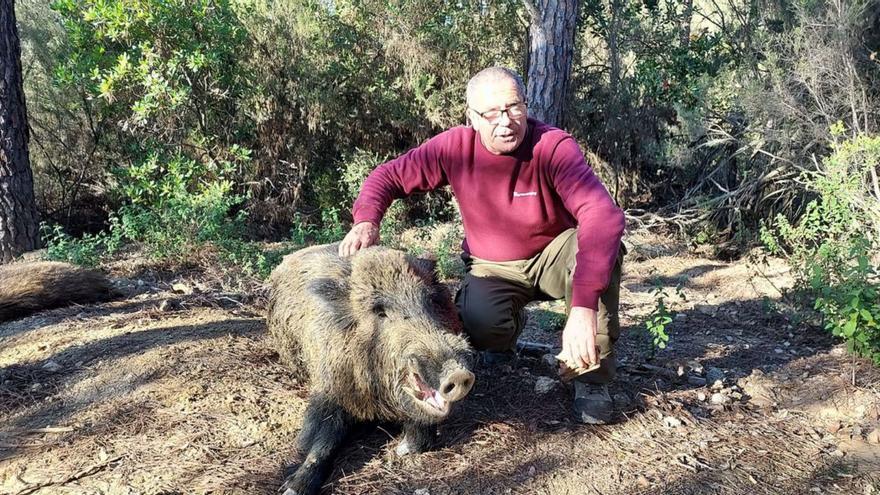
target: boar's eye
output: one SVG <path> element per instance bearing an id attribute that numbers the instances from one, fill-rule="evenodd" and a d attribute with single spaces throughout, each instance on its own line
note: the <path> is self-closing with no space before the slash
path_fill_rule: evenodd
<path id="1" fill-rule="evenodd" d="M 381 317 L 379 318 L 384 318 L 387 316 L 386 311 L 385 305 L 381 303 L 377 303 L 373 306 L 372 310 L 376 316 Z"/>

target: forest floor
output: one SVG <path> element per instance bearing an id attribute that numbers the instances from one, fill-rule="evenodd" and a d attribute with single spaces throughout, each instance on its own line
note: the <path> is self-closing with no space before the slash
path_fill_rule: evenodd
<path id="1" fill-rule="evenodd" d="M 386 425 L 354 437 L 342 452 L 325 489 L 325 493 L 434 495 L 455 494 L 880 494 L 880 389 L 880 370 L 846 353 L 843 346 L 816 327 L 802 325 L 772 309 L 781 289 L 792 284 L 784 264 L 774 260 L 759 267 L 743 259 L 731 263 L 712 259 L 659 236 L 629 236 L 621 292 L 623 333 L 619 342 L 620 373 L 612 388 L 617 417 L 613 426 L 586 426 L 571 421 L 570 392 L 540 355 L 522 355 L 508 365 L 477 371 L 477 382 L 470 396 L 441 427 L 441 445 L 433 452 L 399 458 L 394 453 L 398 431 Z M 54 310 L 0 325 L 0 494 L 106 494 L 275 493 L 288 463 L 308 398 L 308 388 L 278 363 L 266 334 L 259 297 L 216 291 L 190 273 L 163 274 L 119 268 L 114 270 L 131 297 L 103 304 Z M 668 287 L 666 301 L 675 312 L 669 347 L 649 359 L 643 322 L 656 307 L 654 279 Z M 557 344 L 563 307 L 558 303 L 532 304 L 524 340 Z M 679 284 L 685 300 L 675 293 Z"/>

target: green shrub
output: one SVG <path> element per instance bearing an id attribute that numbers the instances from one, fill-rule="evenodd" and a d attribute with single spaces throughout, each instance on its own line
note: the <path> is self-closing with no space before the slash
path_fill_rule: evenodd
<path id="1" fill-rule="evenodd" d="M 655 305 L 645 321 L 645 326 L 650 339 L 650 354 L 653 356 L 658 351 L 666 348 L 670 339 L 668 328 L 673 321 L 675 315 L 675 311 L 671 310 L 668 301 L 669 297 L 668 288 L 663 285 L 659 278 L 655 278 L 653 282 L 653 287 L 652 291 Z M 681 285 L 675 286 L 675 293 L 682 301 L 686 299 Z"/>
<path id="2" fill-rule="evenodd" d="M 880 164 L 880 136 L 862 136 L 834 145 L 834 153 L 825 159 L 818 171 L 805 176 L 805 181 L 818 197 L 809 203 L 804 214 L 795 225 L 780 215 L 773 226 L 762 229 L 762 239 L 770 252 L 784 256 L 791 263 L 798 288 L 822 317 L 825 328 L 835 335 L 845 339 L 850 350 L 871 359 L 880 366 L 880 270 L 878 266 L 880 247 L 880 193 L 877 189 L 877 169 Z"/>
<path id="3" fill-rule="evenodd" d="M 110 252 L 114 252 L 119 242 L 110 234 L 103 233 L 95 234 L 86 234 L 81 237 L 77 238 L 65 233 L 60 225 L 51 225 L 44 223 L 41 226 L 41 236 L 46 246 L 46 258 L 50 260 L 67 262 L 82 266 L 93 267 L 98 265 L 102 257 Z"/>
<path id="4" fill-rule="evenodd" d="M 340 218 L 340 209 L 336 207 L 331 207 L 322 211 L 320 223 L 311 221 L 306 217 L 298 213 L 294 214 L 294 220 L 290 235 L 292 240 L 296 246 L 301 247 L 313 244 L 323 244 L 341 241 L 348 231 L 348 225 Z"/>

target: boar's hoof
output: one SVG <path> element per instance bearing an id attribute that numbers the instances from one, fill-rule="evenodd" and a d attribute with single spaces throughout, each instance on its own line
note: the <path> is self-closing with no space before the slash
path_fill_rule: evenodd
<path id="1" fill-rule="evenodd" d="M 417 453 L 417 450 L 408 437 L 404 436 L 404 437 L 399 444 L 395 450 L 396 456 L 403 457 L 413 453 Z"/>
<path id="2" fill-rule="evenodd" d="M 280 487 L 278 493 L 281 495 L 304 495 L 308 493 L 307 491 L 301 488 L 294 486 L 298 484 L 295 476 L 291 476 L 286 479 L 284 484 Z"/>
<path id="3" fill-rule="evenodd" d="M 436 427 L 431 425 L 422 425 L 409 423 L 404 425 L 403 429 L 404 433 L 403 437 L 395 452 L 398 456 L 402 457 L 411 454 L 424 452 L 432 448 L 436 440 L 437 434 Z"/>

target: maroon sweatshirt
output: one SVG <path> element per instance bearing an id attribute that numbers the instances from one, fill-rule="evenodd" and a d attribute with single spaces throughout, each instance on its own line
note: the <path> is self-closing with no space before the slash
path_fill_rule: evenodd
<path id="1" fill-rule="evenodd" d="M 507 261 L 528 259 L 540 252 L 564 230 L 577 226 L 578 252 L 573 284 L 572 305 L 598 309 L 598 298 L 608 284 L 624 228 L 624 214 L 616 205 L 585 159 L 575 140 L 566 132 L 530 118 L 524 142 L 511 154 L 493 155 L 483 145 L 478 134 L 470 127 L 460 126 L 447 130 L 408 152 L 376 168 L 365 181 L 353 209 L 354 223 L 368 221 L 378 225 L 393 199 L 450 185 L 459 203 L 465 235 L 464 251 L 478 258 L 491 261 Z"/>

